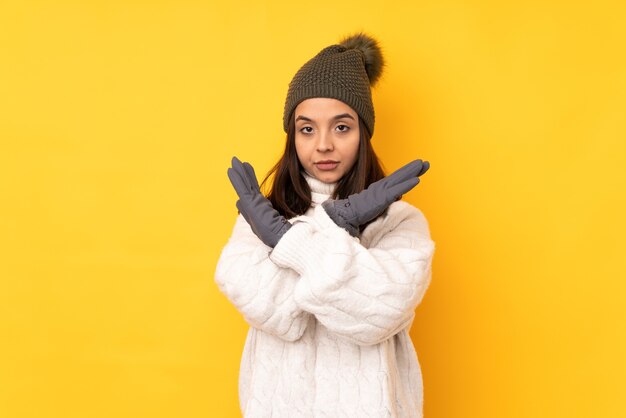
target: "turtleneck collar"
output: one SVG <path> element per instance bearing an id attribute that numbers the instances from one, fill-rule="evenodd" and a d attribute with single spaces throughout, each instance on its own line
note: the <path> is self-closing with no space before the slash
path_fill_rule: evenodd
<path id="1" fill-rule="evenodd" d="M 309 185 L 310 186 L 313 205 L 314 206 L 328 199 L 333 192 L 338 182 L 330 183 L 325 183 L 309 174 L 306 170 L 301 171 L 303 176 Z"/>

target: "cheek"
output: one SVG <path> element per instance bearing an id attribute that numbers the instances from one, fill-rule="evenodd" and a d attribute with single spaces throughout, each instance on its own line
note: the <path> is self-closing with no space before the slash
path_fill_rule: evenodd
<path id="1" fill-rule="evenodd" d="M 358 156 L 359 146 L 359 138 L 356 138 L 355 142 L 351 144 L 351 146 L 349 150 L 350 156 L 351 159 L 356 160 L 357 156 Z"/>
<path id="2" fill-rule="evenodd" d="M 306 151 L 304 147 L 296 141 L 295 146 L 296 154 L 300 162 L 303 163 L 306 161 Z"/>

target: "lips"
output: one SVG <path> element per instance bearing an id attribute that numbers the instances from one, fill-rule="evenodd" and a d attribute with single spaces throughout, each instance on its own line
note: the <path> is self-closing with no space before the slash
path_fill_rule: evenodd
<path id="1" fill-rule="evenodd" d="M 321 161 L 316 163 L 317 168 L 324 171 L 332 170 L 337 167 L 338 163 L 337 161 L 329 160 L 324 160 L 326 161 Z"/>

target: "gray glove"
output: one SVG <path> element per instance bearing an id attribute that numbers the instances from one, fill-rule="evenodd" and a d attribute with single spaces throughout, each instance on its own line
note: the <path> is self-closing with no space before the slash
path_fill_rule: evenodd
<path id="1" fill-rule="evenodd" d="M 255 234 L 267 245 L 274 248 L 282 236 L 293 225 L 273 207 L 270 201 L 260 192 L 260 188 L 253 167 L 247 162 L 242 163 L 237 157 L 232 157 L 232 168 L 228 168 L 227 173 L 229 178 L 239 197 L 236 205 L 239 211 L 246 220 Z"/>
<path id="2" fill-rule="evenodd" d="M 380 180 L 373 183 L 363 191 L 349 196 L 345 199 L 334 200 L 328 199 L 321 204 L 329 216 L 337 225 L 345 229 L 354 237 L 358 236 L 360 226 L 379 216 L 386 208 L 419 183 L 419 177 L 429 169 L 430 163 L 419 159 L 411 162 Z"/>

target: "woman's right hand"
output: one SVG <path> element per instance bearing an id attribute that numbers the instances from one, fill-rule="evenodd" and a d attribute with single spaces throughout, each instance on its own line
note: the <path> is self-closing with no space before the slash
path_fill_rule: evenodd
<path id="1" fill-rule="evenodd" d="M 232 167 L 227 170 L 228 176 L 233 186 L 239 197 L 236 206 L 255 234 L 267 245 L 273 248 L 284 234 L 290 229 L 291 223 L 274 208 L 269 200 L 261 193 L 254 169 L 249 163 L 240 161 L 237 157 L 233 157 L 231 162 Z"/>
<path id="2" fill-rule="evenodd" d="M 322 205 L 329 216 L 337 225 L 345 229 L 353 236 L 358 236 L 360 226 L 379 216 L 388 206 L 417 185 L 420 181 L 419 177 L 425 173 L 430 167 L 429 162 L 418 159 L 407 164 L 384 178 L 373 183 L 363 191 L 349 196 L 345 199 L 334 200 L 330 199 L 323 202 Z"/>

